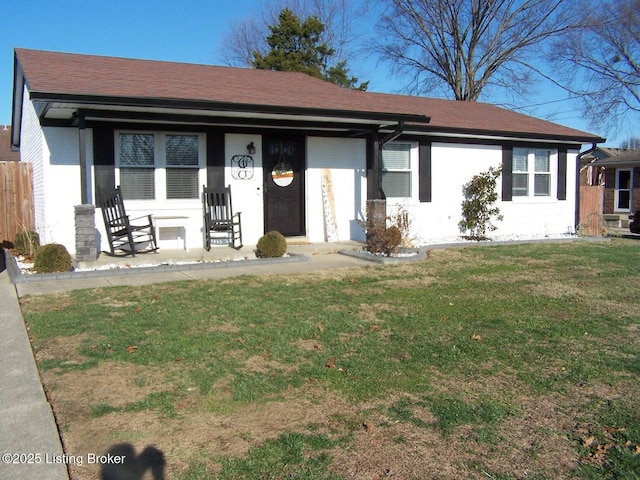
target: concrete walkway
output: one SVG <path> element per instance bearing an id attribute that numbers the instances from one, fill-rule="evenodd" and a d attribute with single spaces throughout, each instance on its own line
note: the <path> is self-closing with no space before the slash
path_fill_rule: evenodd
<path id="1" fill-rule="evenodd" d="M 19 296 L 58 293 L 72 290 L 116 286 L 135 286 L 185 280 L 219 279 L 245 275 L 291 274 L 356 266 L 373 265 L 369 262 L 339 254 L 340 250 L 359 248 L 361 244 L 353 243 L 341 243 L 337 244 L 320 244 L 290 245 L 288 248 L 289 258 L 273 259 L 254 259 L 253 248 L 245 246 L 240 252 L 230 248 L 214 249 L 209 252 L 204 251 L 190 252 L 167 250 L 156 253 L 139 254 L 134 257 L 109 257 L 102 254 L 97 261 L 90 264 L 81 264 L 80 267 L 113 267 L 106 270 L 92 270 L 58 274 L 38 275 L 28 279 L 26 275 L 19 278 L 12 272 L 13 279 Z M 8 261 L 7 266 L 8 271 L 17 268 Z"/>
<path id="2" fill-rule="evenodd" d="M 0 457 L 0 478 L 4 480 L 21 480 L 25 479 L 56 480 L 68 479 L 67 470 L 65 463 L 49 463 L 61 458 L 63 452 L 57 427 L 49 404 L 43 390 L 21 313 L 15 288 L 11 282 L 8 272 L 4 271 L 0 275 L 0 297 L 2 305 L 0 309 Z"/>

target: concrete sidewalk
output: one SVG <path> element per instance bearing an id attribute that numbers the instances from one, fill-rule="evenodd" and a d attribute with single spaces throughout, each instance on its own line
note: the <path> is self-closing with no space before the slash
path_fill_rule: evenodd
<path id="1" fill-rule="evenodd" d="M 67 469 L 65 463 L 50 463 L 61 457 L 63 452 L 57 427 L 49 404 L 43 390 L 21 313 L 15 288 L 10 279 L 8 272 L 4 271 L 0 275 L 0 298 L 3 304 L 0 313 L 0 396 L 0 478 L 4 480 L 21 480 L 25 479 L 56 480 L 68 479 Z"/>

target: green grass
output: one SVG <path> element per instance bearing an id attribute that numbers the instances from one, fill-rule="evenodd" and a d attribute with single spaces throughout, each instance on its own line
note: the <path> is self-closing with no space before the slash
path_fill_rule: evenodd
<path id="1" fill-rule="evenodd" d="M 222 471 L 214 478 L 221 480 L 245 480 L 280 479 L 303 480 L 340 480 L 341 477 L 326 471 L 332 460 L 327 451 L 340 443 L 321 435 L 306 435 L 293 433 L 281 435 L 278 439 L 267 441 L 259 447 L 251 449 L 244 458 L 221 458 Z M 214 475 L 205 463 L 196 462 L 178 478 L 186 480 L 211 479 Z"/>
<path id="2" fill-rule="evenodd" d="M 640 244 L 630 241 L 613 242 L 498 246 L 433 253 L 426 262 L 405 266 L 388 266 L 354 271 L 331 278 L 308 276 L 258 278 L 254 277 L 72 292 L 62 297 L 32 297 L 23 299 L 23 310 L 37 348 L 47 348 L 48 340 L 85 334 L 75 353 L 85 360 L 73 363 L 62 355 L 40 362 L 40 368 L 62 374 L 95 367 L 109 360 L 165 370 L 170 392 L 148 395 L 144 400 L 117 408 L 101 402 L 89 406 L 92 416 L 104 416 L 144 410 L 157 411 L 166 418 L 188 414 L 176 406 L 194 390 L 200 397 L 199 409 L 228 415 L 248 407 L 277 401 L 311 383 L 387 418 L 380 425 L 400 424 L 438 432 L 444 438 L 455 436 L 461 426 L 472 428 L 478 443 L 499 448 L 503 441 L 501 428 L 524 414 L 514 398 L 566 396 L 574 421 L 589 426 L 598 442 L 614 445 L 602 461 L 578 464 L 575 477 L 604 478 L 611 473 L 627 479 L 639 460 L 634 448 L 640 444 L 640 388 L 637 381 L 640 371 Z M 320 448 L 312 437 L 294 431 L 251 451 L 244 458 L 217 458 L 223 470 L 216 478 L 337 478 L 331 471 L 331 444 Z M 580 399 L 579 390 L 594 387 L 627 392 L 629 401 L 595 395 Z M 207 463 L 194 460 L 180 478 L 210 478 Z M 494 472 L 479 460 L 466 467 L 499 478 L 518 478 L 509 472 Z M 559 434 L 573 438 L 577 455 L 589 455 L 581 443 L 585 439 L 568 428 Z M 339 421 L 344 434 L 351 435 L 362 423 L 357 417 Z M 619 427 L 615 437 L 601 437 L 604 427 Z M 401 434 L 392 440 L 399 445 L 408 440 Z M 276 467 L 281 473 L 269 477 L 266 472 Z M 550 472 L 535 474 L 553 479 L 553 465 Z"/>
<path id="3" fill-rule="evenodd" d="M 147 410 L 155 411 L 165 417 L 172 417 L 176 415 L 174 403 L 174 395 L 169 392 L 150 393 L 147 397 L 140 401 L 131 403 L 123 407 L 114 407 L 106 403 L 99 403 L 94 405 L 90 411 L 90 416 L 95 417 L 101 417 L 114 412 L 135 412 Z"/>

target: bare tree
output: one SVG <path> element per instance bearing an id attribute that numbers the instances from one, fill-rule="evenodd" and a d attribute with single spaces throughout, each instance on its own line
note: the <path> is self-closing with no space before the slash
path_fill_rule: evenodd
<path id="1" fill-rule="evenodd" d="M 621 148 L 628 149 L 640 149 L 640 137 L 631 137 L 622 141 Z"/>
<path id="2" fill-rule="evenodd" d="M 545 42 L 571 28 L 570 18 L 565 9 L 567 0 L 386 0 L 387 6 L 378 25 L 383 39 L 379 47 L 384 58 L 392 63 L 397 71 L 410 74 L 412 78 L 412 92 L 432 94 L 439 89 L 448 97 L 466 101 L 475 101 L 491 87 L 512 93 L 526 92 L 536 70 L 534 60 Z"/>
<path id="3" fill-rule="evenodd" d="M 355 54 L 359 37 L 354 21 L 358 16 L 360 8 L 356 2 L 345 0 L 287 0 L 280 2 L 273 2 L 263 1 L 260 11 L 256 16 L 237 21 L 230 25 L 227 30 L 220 48 L 220 54 L 227 65 L 248 67 L 252 65 L 255 51 L 262 55 L 266 55 L 270 48 L 266 39 L 270 33 L 269 26 L 277 24 L 279 15 L 284 8 L 288 8 L 299 18 L 314 16 L 324 24 L 325 29 L 320 40 L 328 45 L 333 51 L 330 61 L 330 66 L 338 65 L 343 62 L 348 62 Z"/>
<path id="4" fill-rule="evenodd" d="M 235 20 L 228 26 L 219 50 L 223 61 L 226 65 L 231 66 L 244 67 L 251 66 L 254 56 L 254 52 L 261 52 L 265 51 L 267 47 L 266 38 L 269 32 L 268 27 L 269 23 L 264 22 L 258 18 L 248 18 L 241 20 Z"/>
<path id="5" fill-rule="evenodd" d="M 594 2 L 589 9 L 583 8 L 581 12 L 585 15 L 584 28 L 570 32 L 561 42 L 557 42 L 553 51 L 553 56 L 558 66 L 557 70 L 564 73 L 563 86 L 582 99 L 585 113 L 593 125 L 605 125 L 611 127 L 622 124 L 625 119 L 630 120 L 635 117 L 635 128 L 637 129 L 638 113 L 640 113 L 640 0 L 607 0 Z"/>

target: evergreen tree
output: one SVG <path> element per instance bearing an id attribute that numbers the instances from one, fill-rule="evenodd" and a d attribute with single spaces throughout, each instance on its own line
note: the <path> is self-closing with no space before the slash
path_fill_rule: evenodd
<path id="1" fill-rule="evenodd" d="M 300 72 L 352 89 L 366 90 L 368 82 L 356 86 L 358 79 L 354 77 L 349 77 L 345 62 L 330 66 L 330 59 L 335 51 L 325 43 L 321 43 L 321 36 L 325 27 L 323 23 L 313 16 L 307 18 L 302 22 L 290 9 L 286 8 L 280 13 L 278 25 L 268 27 L 271 33 L 266 39 L 271 50 L 264 55 L 254 51 L 253 66 L 259 69 Z"/>

